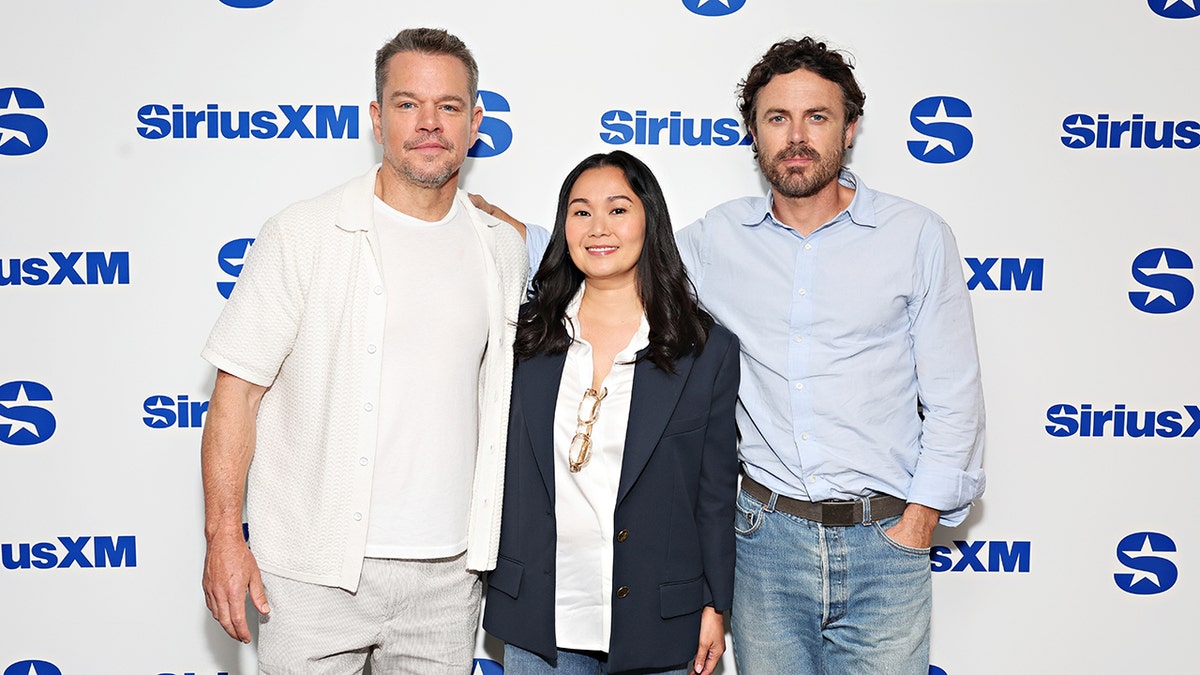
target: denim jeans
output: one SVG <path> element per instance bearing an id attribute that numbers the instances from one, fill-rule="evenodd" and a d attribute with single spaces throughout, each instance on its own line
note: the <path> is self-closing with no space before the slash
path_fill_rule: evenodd
<path id="1" fill-rule="evenodd" d="M 504 675 L 610 675 L 604 653 L 578 651 L 559 649 L 557 655 L 557 666 L 552 666 L 539 655 L 509 644 L 505 644 L 504 653 Z M 621 671 L 611 675 L 687 675 L 689 663 L 675 668 L 626 671 Z"/>
<path id="2" fill-rule="evenodd" d="M 883 534 L 899 517 L 846 527 L 832 527 L 779 512 L 759 501 L 743 491 L 738 495 L 735 522 L 737 552 L 733 608 L 731 615 L 734 656 L 739 675 L 929 675 L 929 631 L 932 596 L 929 551 L 899 545 Z"/>

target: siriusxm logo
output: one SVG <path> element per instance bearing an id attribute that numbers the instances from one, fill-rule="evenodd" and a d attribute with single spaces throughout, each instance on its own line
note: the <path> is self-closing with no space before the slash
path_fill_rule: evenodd
<path id="1" fill-rule="evenodd" d="M 117 537 L 107 536 L 58 537 L 56 542 L 24 543 L 15 544 L 7 543 L 0 544 L 0 559 L 7 570 L 28 569 L 64 569 L 74 566 L 82 568 L 136 567 L 137 563 L 135 535 Z M 88 541 L 92 543 L 89 556 Z"/>
<path id="2" fill-rule="evenodd" d="M 751 145 L 752 141 L 750 134 L 742 134 L 738 120 L 730 118 L 709 119 L 684 118 L 680 111 L 670 111 L 667 117 L 649 117 L 646 111 L 639 110 L 632 114 L 624 110 L 610 110 L 600 117 L 603 130 L 600 134 L 601 140 L 609 144 L 620 145 L 632 142 L 636 145 L 715 145 L 722 146 Z"/>
<path id="3" fill-rule="evenodd" d="M 0 259 L 0 286 L 34 285 L 108 285 L 129 283 L 129 251 L 108 252 L 91 251 L 87 252 L 49 252 L 50 261 L 44 258 L 28 258 L 23 260 L 18 258 Z M 76 268 L 82 260 L 84 264 L 83 275 Z"/>
<path id="4" fill-rule="evenodd" d="M 250 9 L 263 7 L 274 1 L 272 0 L 220 0 L 221 3 L 234 8 L 239 8 Z"/>
<path id="5" fill-rule="evenodd" d="M 203 420 L 209 406 L 209 401 L 190 401 L 187 395 L 182 394 L 175 398 L 163 395 L 154 395 L 146 398 L 143 404 L 143 410 L 148 415 L 142 418 L 145 425 L 151 428 L 160 429 L 175 427 L 184 428 L 202 428 Z"/>
<path id="6" fill-rule="evenodd" d="M 929 675 L 948 675 L 945 670 L 939 667 L 932 665 L 930 665 L 929 671 Z"/>
<path id="7" fill-rule="evenodd" d="M 154 140 L 170 137 L 177 139 L 242 139 L 251 138 L 264 139 L 287 138 L 314 139 L 341 138 L 357 139 L 359 135 L 359 106 L 305 105 L 295 106 L 280 104 L 277 109 L 253 111 L 237 111 L 221 110 L 217 104 L 208 104 L 204 110 L 186 110 L 183 104 L 174 104 L 169 108 L 160 104 L 148 104 L 139 108 L 137 133 L 144 138 Z"/>
<path id="8" fill-rule="evenodd" d="M 924 140 L 910 140 L 907 144 L 908 150 L 913 157 L 923 162 L 938 164 L 950 163 L 963 159 L 973 148 L 973 135 L 969 129 L 953 120 L 972 118 L 972 113 L 968 104 L 960 99 L 948 96 L 936 96 L 923 99 L 915 104 L 910 113 L 910 123 L 913 129 L 928 138 Z"/>
<path id="9" fill-rule="evenodd" d="M 56 419 L 48 409 L 32 404 L 53 401 L 51 391 L 45 386 L 36 382 L 22 380 L 9 382 L 0 386 L 0 443 L 22 446 L 39 444 L 49 439 L 56 430 Z"/>
<path id="10" fill-rule="evenodd" d="M 236 279 L 240 274 L 244 265 L 245 258 L 254 241 L 254 238 L 242 238 L 229 241 L 221 247 L 218 253 L 218 265 L 223 272 Z M 222 281 L 215 283 L 219 292 L 226 300 L 230 297 L 236 282 L 232 281 Z"/>
<path id="11" fill-rule="evenodd" d="M 1137 532 L 1124 537 L 1118 544 L 1116 550 L 1118 561 L 1127 568 L 1136 571 L 1132 573 L 1114 573 L 1114 580 L 1119 588 L 1125 592 L 1137 595 L 1150 595 L 1164 592 L 1172 587 L 1178 579 L 1178 568 L 1170 559 L 1155 554 L 1174 553 L 1178 550 L 1172 539 L 1164 534 L 1153 532 Z"/>
<path id="12" fill-rule="evenodd" d="M 511 108 L 505 98 L 499 94 L 491 91 L 479 90 L 478 95 L 479 105 L 484 109 L 485 115 L 481 122 L 477 139 L 468 152 L 468 156 L 477 158 L 490 157 L 501 154 L 511 146 L 513 135 L 511 127 L 505 121 L 490 116 L 489 113 L 502 112 L 510 112 Z"/>
<path id="13" fill-rule="evenodd" d="M 690 12 L 703 16 L 725 16 L 738 11 L 745 5 L 746 0 L 683 0 L 683 4 Z"/>
<path id="14" fill-rule="evenodd" d="M 0 155 L 18 156 L 30 154 L 44 147 L 48 137 L 48 128 L 40 118 L 21 111 L 44 109 L 45 105 L 41 97 L 33 91 L 25 88 L 6 87 L 0 89 Z"/>
<path id="15" fill-rule="evenodd" d="M 1112 120 L 1107 112 L 1094 115 L 1075 113 L 1065 116 L 1061 127 L 1068 135 L 1060 137 L 1061 142 L 1070 149 L 1096 148 L 1103 149 L 1107 148 L 1116 149 L 1125 147 L 1154 149 L 1169 148 L 1189 149 L 1200 147 L 1200 122 L 1195 120 L 1169 121 L 1146 120 L 1143 113 L 1134 113 L 1130 120 Z"/>
<path id="16" fill-rule="evenodd" d="M 1023 259 L 1015 258 L 988 258 L 984 259 L 972 258 L 965 258 L 972 275 L 968 281 L 968 289 L 973 290 L 977 288 L 989 291 L 1042 291 L 1043 285 L 1044 258 L 1034 258 Z M 992 270 L 999 261 L 998 277 L 994 276 Z"/>
<path id="17" fill-rule="evenodd" d="M 40 660 L 23 660 L 12 664 L 4 670 L 2 675 L 62 675 L 62 671 L 52 663 Z"/>
<path id="18" fill-rule="evenodd" d="M 1161 17 L 1173 19 L 1185 19 L 1200 16 L 1200 2 L 1197 0 L 1148 0 L 1148 4 L 1151 10 Z"/>
<path id="19" fill-rule="evenodd" d="M 475 659 L 473 669 L 471 675 L 502 675 L 504 671 L 502 666 L 498 662 L 488 659 Z"/>
<path id="20" fill-rule="evenodd" d="M 1188 306 L 1194 297 L 1194 284 L 1186 277 L 1172 272 L 1172 270 L 1193 270 L 1193 263 L 1190 257 L 1182 250 L 1167 248 L 1153 248 L 1145 251 L 1136 256 L 1132 264 L 1132 274 L 1136 282 L 1154 291 L 1130 291 L 1128 295 L 1130 301 L 1135 308 L 1141 311 L 1154 314 L 1164 314 L 1176 312 Z"/>
<path id="21" fill-rule="evenodd" d="M 953 540 L 956 552 L 945 546 L 935 546 L 930 549 L 931 572 L 1009 572 L 1028 573 L 1030 569 L 1030 559 L 1031 541 L 980 541 L 970 542 Z"/>
<path id="22" fill-rule="evenodd" d="M 1062 438 L 1077 435 L 1081 437 L 1127 437 L 1193 438 L 1200 430 L 1200 405 L 1185 405 L 1184 410 L 1146 411 L 1127 410 L 1125 404 L 1115 404 L 1112 410 L 1095 410 L 1091 404 L 1076 405 L 1062 403 L 1049 406 L 1046 419 L 1051 423 L 1044 427 L 1049 435 Z"/>

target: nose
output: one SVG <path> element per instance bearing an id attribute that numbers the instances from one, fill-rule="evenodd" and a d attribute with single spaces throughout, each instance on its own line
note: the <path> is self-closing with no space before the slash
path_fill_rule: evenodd
<path id="1" fill-rule="evenodd" d="M 610 230 L 607 213 L 600 212 L 596 214 L 587 221 L 586 235 L 590 237 L 602 237 L 610 233 Z"/>
<path id="2" fill-rule="evenodd" d="M 421 131 L 430 132 L 441 132 L 441 118 L 437 106 L 423 106 L 419 109 L 418 122 L 418 126 Z"/>
<path id="3" fill-rule="evenodd" d="M 807 135 L 805 125 L 800 121 L 795 121 L 791 123 L 789 130 L 789 139 L 792 144 L 801 144 L 806 143 Z"/>

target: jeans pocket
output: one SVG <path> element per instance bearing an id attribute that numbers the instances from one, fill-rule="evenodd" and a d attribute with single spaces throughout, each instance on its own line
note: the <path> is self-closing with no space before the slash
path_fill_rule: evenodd
<path id="1" fill-rule="evenodd" d="M 911 556 L 917 556 L 928 560 L 931 548 L 917 548 L 908 546 L 900 543 L 891 538 L 885 531 L 899 520 L 899 516 L 879 521 L 872 522 L 872 526 L 884 542 L 893 549 Z"/>
<path id="2" fill-rule="evenodd" d="M 761 525 L 765 506 L 743 492 L 739 492 L 735 505 L 734 522 L 735 534 L 741 536 L 749 536 L 755 533 Z"/>

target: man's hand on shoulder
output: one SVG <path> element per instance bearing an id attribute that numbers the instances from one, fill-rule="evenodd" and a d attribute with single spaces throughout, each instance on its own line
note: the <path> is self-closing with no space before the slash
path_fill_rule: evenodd
<path id="1" fill-rule="evenodd" d="M 938 523 L 940 511 L 920 504 L 909 503 L 899 521 L 884 533 L 896 543 L 912 548 L 921 549 L 927 549 L 931 546 L 933 532 Z"/>
<path id="2" fill-rule="evenodd" d="M 245 609 L 245 598 L 248 591 L 255 607 L 262 614 L 269 614 L 270 610 L 257 562 L 240 534 L 211 539 L 208 544 L 204 567 L 203 584 L 207 605 L 213 616 L 230 636 L 244 643 L 250 643 L 251 637 Z"/>
<path id="3" fill-rule="evenodd" d="M 522 222 L 514 218 L 502 209 L 497 206 L 490 203 L 479 194 L 468 193 L 469 198 L 475 207 L 511 225 L 521 235 L 523 239 L 526 237 L 526 227 Z"/>

